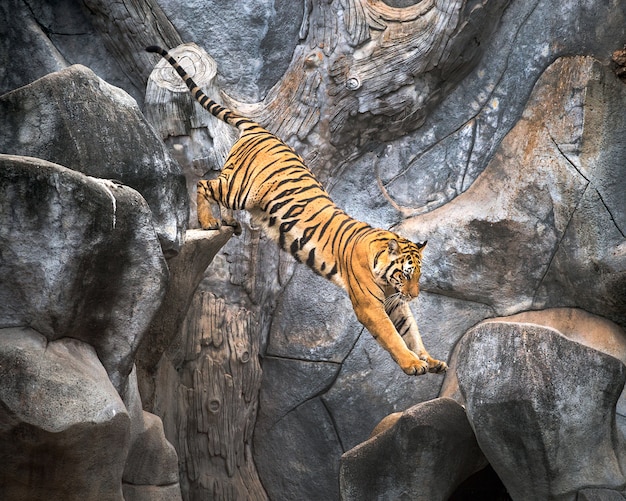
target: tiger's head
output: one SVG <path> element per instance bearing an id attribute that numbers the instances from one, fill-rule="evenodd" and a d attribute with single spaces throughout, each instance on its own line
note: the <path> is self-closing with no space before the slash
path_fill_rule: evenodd
<path id="1" fill-rule="evenodd" d="M 384 249 L 379 252 L 374 264 L 374 271 L 382 285 L 392 294 L 398 293 L 404 300 L 409 301 L 419 295 L 419 281 L 421 273 L 421 266 L 422 254 L 427 242 L 415 243 L 398 236 L 394 238 L 389 238 Z"/>

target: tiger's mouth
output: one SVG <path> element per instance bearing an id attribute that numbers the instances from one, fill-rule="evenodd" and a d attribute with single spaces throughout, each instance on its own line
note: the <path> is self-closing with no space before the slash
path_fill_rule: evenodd
<path id="1" fill-rule="evenodd" d="M 385 299 L 385 304 L 395 304 L 399 302 L 409 302 L 414 298 L 409 295 L 408 295 L 397 289 L 396 288 L 396 292 Z"/>

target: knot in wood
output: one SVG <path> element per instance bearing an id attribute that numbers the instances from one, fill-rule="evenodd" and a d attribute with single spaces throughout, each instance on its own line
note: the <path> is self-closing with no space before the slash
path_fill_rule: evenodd
<path id="1" fill-rule="evenodd" d="M 358 77 L 354 76 L 352 76 L 347 79 L 345 83 L 345 87 L 349 90 L 353 90 L 353 91 L 358 89 L 361 87 L 361 83 Z"/>
<path id="2" fill-rule="evenodd" d="M 180 45 L 168 51 L 179 63 L 200 87 L 210 86 L 217 74 L 217 64 L 213 58 L 209 55 L 200 47 L 192 43 Z M 183 81 L 167 61 L 161 59 L 157 64 L 152 72 L 151 77 L 158 86 L 179 93 L 187 93 L 188 89 Z"/>
<path id="3" fill-rule="evenodd" d="M 319 51 L 314 51 L 307 55 L 304 61 L 304 63 L 305 67 L 309 68 L 313 68 L 318 67 L 321 63 L 323 58 L 323 54 Z"/>
<path id="4" fill-rule="evenodd" d="M 217 399 L 212 399 L 208 404 L 208 409 L 211 413 L 215 413 L 214 414 L 218 412 L 221 406 L 221 402 Z"/>

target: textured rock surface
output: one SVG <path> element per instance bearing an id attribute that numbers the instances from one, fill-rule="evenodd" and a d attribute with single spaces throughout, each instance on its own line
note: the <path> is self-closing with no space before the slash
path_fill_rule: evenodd
<path id="1" fill-rule="evenodd" d="M 300 150 L 311 153 L 312 166 L 326 177 L 334 199 L 353 215 L 381 227 L 398 226 L 410 236 L 430 239 L 423 275 L 426 291 L 413 306 L 428 347 L 442 359 L 468 328 L 487 317 L 552 306 L 578 306 L 624 324 L 624 289 L 623 122 L 623 93 L 609 66 L 612 52 L 624 46 L 625 2 L 533 0 L 529 2 L 465 2 L 469 10 L 489 4 L 503 14 L 491 37 L 480 38 L 483 57 L 465 79 L 433 108 L 419 131 L 385 143 L 377 133 L 367 145 L 364 136 L 353 138 L 354 156 L 332 150 L 333 134 L 301 131 L 288 139 Z M 337 492 L 338 454 L 364 440 L 381 417 L 438 395 L 441 378 L 408 379 L 394 371 L 391 363 L 361 329 L 341 295 L 304 270 L 293 273 L 294 265 L 253 229 L 245 228 L 242 238 L 232 240 L 216 258 L 200 292 L 228 302 L 214 317 L 223 332 L 237 333 L 238 308 L 243 306 L 249 334 L 261 337 L 260 354 L 268 353 L 265 387 L 257 426 L 269 434 L 256 433 L 254 454 L 266 486 L 278 500 L 283 484 L 298 498 L 298 492 Z M 368 40 L 345 37 L 351 14 L 319 16 L 355 6 L 354 0 L 279 2 L 247 0 L 235 6 L 217 2 L 158 1 L 184 40 L 195 41 L 219 60 L 219 81 L 230 95 L 247 102 L 261 99 L 292 61 L 304 56 L 309 74 L 327 67 L 318 57 L 336 58 L 334 40 L 346 40 L 363 56 L 371 47 Z M 177 36 L 154 9 L 150 15 L 141 15 L 147 2 L 60 1 L 50 2 L 11 0 L 0 5 L 0 55 L 11 64 L 0 70 L 0 93 L 72 64 L 83 63 L 109 82 L 124 88 L 141 103 L 143 96 L 142 80 L 150 72 L 154 59 L 140 51 L 146 33 L 155 34 L 163 45 Z M 168 437 L 187 436 L 176 446 L 188 456 L 190 479 L 210 484 L 195 468 L 205 462 L 209 430 L 224 430 L 218 423 L 199 433 L 186 431 L 187 416 L 207 403 L 185 373 L 186 383 L 180 387 L 192 403 L 181 400 L 178 421 L 169 403 L 159 408 L 171 418 L 164 424 Z M 326 127 L 336 116 L 314 115 L 327 104 L 329 87 L 311 80 L 303 95 L 309 115 L 296 115 L 297 98 L 286 98 L 268 119 L 289 131 L 305 117 Z M 216 139 L 202 127 L 167 142 L 176 151 L 198 148 L 175 157 L 188 161 L 189 180 L 215 168 L 204 156 Z M 175 345 L 156 372 L 162 388 L 155 406 L 179 400 L 174 382 L 188 357 Z M 246 450 L 256 405 L 240 396 L 246 417 L 228 437 L 247 438 L 232 451 Z M 225 497 L 238 491 L 229 484 L 225 457 L 211 449 L 210 460 L 226 481 L 214 483 L 212 492 Z M 190 329 L 188 352 L 200 360 L 218 341 Z M 536 81 L 553 61 L 570 54 L 594 56 L 603 66 L 585 59 L 561 61 L 551 69 L 552 85 Z M 527 188 L 529 196 L 515 199 L 508 186 L 518 184 Z M 283 80 L 296 84 L 304 70 L 299 66 Z M 501 142 L 524 114 L 522 124 L 502 149 Z M 332 85 L 348 83 L 340 64 Z M 222 341 L 219 361 L 230 357 L 230 345 Z M 421 91 L 405 85 L 403 96 L 416 97 Z M 149 495 L 150 488 L 131 486 L 135 495 Z M 500 163 L 485 176 L 494 186 L 486 187 L 481 172 Z M 466 225 L 462 220 L 468 213 L 477 216 L 477 222 Z M 441 206 L 431 219 L 416 217 Z M 480 191 L 498 200 L 487 202 L 476 194 Z M 412 2 L 390 0 L 386 3 L 404 7 Z M 483 188 L 462 199 L 477 182 Z M 493 214 L 479 211 L 480 204 L 492 208 Z M 315 461 L 304 457 L 307 450 L 315 451 Z M 299 459 L 290 468 L 288 453 Z M 200 373 L 210 365 L 197 362 Z M 297 449 L 288 437 L 298 437 Z M 321 150 L 333 156 L 313 155 Z"/>
<path id="2" fill-rule="evenodd" d="M 134 355 L 141 339 L 163 297 L 167 285 L 168 271 L 152 223 L 152 215 L 146 203 L 137 192 L 125 186 L 93 178 L 43 160 L 0 154 L 0 239 L 2 250 L 0 257 L 0 317 L 4 326 L 30 325 L 51 340 L 67 337 L 78 339 L 94 346 L 114 386 L 121 392 L 132 367 Z"/>
<path id="3" fill-rule="evenodd" d="M 180 248 L 188 216 L 188 200 L 184 178 L 180 169 L 146 121 L 132 98 L 122 90 L 106 83 L 87 68 L 77 65 L 46 76 L 29 85 L 0 96 L 0 152 L 42 158 L 94 177 L 116 180 L 139 191 L 150 207 L 153 223 L 166 256 L 175 254 Z"/>
<path id="4" fill-rule="evenodd" d="M 122 500 L 121 479 L 127 453 L 130 430 L 130 418 L 121 399 L 109 380 L 93 348 L 82 341 L 68 338 L 51 341 L 31 328 L 0 328 L 0 459 L 2 466 L 0 473 L 0 490 L 3 499 L 12 500 L 83 500 L 87 499 Z"/>
<path id="5" fill-rule="evenodd" d="M 374 434 L 370 439 L 345 453 L 341 459 L 340 479 L 342 500 L 387 499 L 412 499 L 447 500 L 461 482 L 487 464 L 479 448 L 463 408 L 453 400 L 444 398 L 432 400 L 413 406 L 394 418 L 394 424 L 387 424 L 384 430 Z"/>
<path id="6" fill-rule="evenodd" d="M 554 306 L 578 306 L 625 324 L 626 259 L 624 229 L 613 213 L 621 213 L 617 192 L 626 193 L 624 181 L 621 153 L 611 158 L 610 169 L 616 171 L 605 179 L 614 179 L 606 197 L 602 195 L 604 182 L 585 172 L 597 172 L 600 178 L 607 162 L 601 149 L 587 139 L 597 128 L 596 123 L 618 102 L 620 107 L 626 106 L 626 87 L 606 68 L 591 58 L 573 57 L 558 60 L 540 78 L 521 119 L 503 141 L 485 170 L 467 191 L 448 204 L 425 215 L 408 219 L 398 226 L 399 231 L 416 239 L 429 239 L 429 246 L 425 253 L 427 265 L 423 275 L 423 289 L 489 304 L 500 314 L 509 314 L 524 309 Z M 615 120 L 612 126 L 626 134 L 626 122 Z M 602 88 L 602 100 L 596 93 Z"/>
<path id="7" fill-rule="evenodd" d="M 125 501 L 139 501 L 145 499 L 171 499 L 175 501 L 181 499 L 178 470 L 178 459 L 177 454 L 172 444 L 168 442 L 165 436 L 161 419 L 155 415 L 143 410 L 137 382 L 137 371 L 133 370 L 127 382 L 126 389 L 121 396 L 130 417 L 130 436 L 128 441 L 129 447 L 121 480 Z"/>
<path id="8" fill-rule="evenodd" d="M 180 500 L 176 452 L 165 437 L 160 418 L 142 410 L 135 371 L 131 371 L 137 347 L 163 297 L 169 275 L 146 202 L 133 188 L 88 176 L 41 159 L 0 154 L 0 249 L 0 324 L 11 327 L 0 332 L 0 359 L 2 410 L 0 418 L 2 467 L 0 491 L 5 499 L 122 499 L 147 499 L 146 495 Z"/>
<path id="9" fill-rule="evenodd" d="M 460 389 L 465 399 L 467 414 L 481 449 L 505 485 L 513 499 L 576 499 L 577 490 L 594 486 L 621 489 L 626 482 L 623 472 L 625 440 L 615 423 L 615 406 L 626 380 L 626 367 L 618 359 L 569 340 L 554 330 L 537 325 L 506 322 L 486 322 L 474 328 L 464 336 L 459 345 L 457 373 Z"/>
<path id="10" fill-rule="evenodd" d="M 622 501 L 626 498 L 623 493 L 613 490 L 599 488 L 601 489 L 583 489 L 578 492 L 577 496 L 576 501 Z"/>

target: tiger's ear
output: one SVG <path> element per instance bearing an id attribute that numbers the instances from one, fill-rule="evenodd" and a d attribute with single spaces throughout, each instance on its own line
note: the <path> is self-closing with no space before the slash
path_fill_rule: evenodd
<path id="1" fill-rule="evenodd" d="M 400 247 L 398 241 L 394 239 L 390 239 L 388 242 L 387 247 L 388 252 L 391 258 L 396 258 L 399 254 L 399 249 Z"/>
<path id="2" fill-rule="evenodd" d="M 417 242 L 416 244 L 418 248 L 419 251 L 423 250 L 426 246 L 428 241 L 423 241 L 425 242 Z"/>

